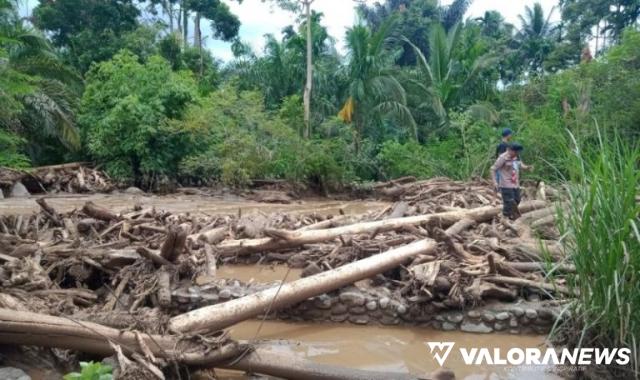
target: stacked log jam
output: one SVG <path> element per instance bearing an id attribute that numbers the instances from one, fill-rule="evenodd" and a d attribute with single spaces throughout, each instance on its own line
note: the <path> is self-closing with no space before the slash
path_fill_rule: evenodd
<path id="1" fill-rule="evenodd" d="M 0 344 L 19 344 L 68 349 L 102 355 L 115 355 L 122 371 L 140 371 L 158 379 L 174 369 L 172 363 L 201 367 L 231 368 L 293 378 L 418 378 L 414 376 L 341 369 L 278 356 L 261 345 L 230 340 L 224 329 L 238 322 L 293 307 L 315 296 L 340 294 L 364 280 L 371 287 L 380 287 L 409 303 L 409 307 L 427 308 L 433 313 L 468 309 L 493 302 L 511 302 L 526 294 L 535 294 L 544 299 L 559 299 L 572 296 L 562 276 L 574 269 L 565 261 L 553 220 L 556 206 L 545 200 L 528 199 L 521 205 L 522 219 L 513 222 L 500 217 L 500 198 L 486 181 L 459 182 L 443 179 L 419 182 L 411 180 L 377 185 L 371 190 L 381 198 L 393 197 L 396 201 L 385 208 L 359 215 L 289 214 L 214 215 L 175 214 L 142 206 L 117 214 L 90 201 L 80 210 L 60 214 L 43 199 L 38 200 L 41 210 L 33 215 L 0 216 Z M 283 264 L 304 269 L 302 278 L 289 283 L 261 287 L 241 296 L 195 304 L 184 310 L 175 299 L 180 290 L 222 286 L 228 282 L 216 277 L 217 267 L 237 263 Z M 437 372 L 421 378 L 451 378 L 449 372 Z M 546 276 L 552 267 L 557 269 L 555 277 Z"/>
<path id="2" fill-rule="evenodd" d="M 0 187 L 7 189 L 7 193 L 18 182 L 22 183 L 32 193 L 106 193 L 111 191 L 115 188 L 107 174 L 102 171 L 90 167 L 84 163 L 70 163 L 66 164 L 38 167 L 22 171 L 0 167 Z"/>

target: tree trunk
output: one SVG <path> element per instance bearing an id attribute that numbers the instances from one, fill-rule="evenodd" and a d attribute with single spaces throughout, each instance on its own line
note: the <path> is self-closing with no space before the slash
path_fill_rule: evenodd
<path id="1" fill-rule="evenodd" d="M 218 247 L 221 256 L 239 255 L 297 247 L 306 244 L 312 244 L 337 238 L 343 235 L 366 233 L 377 231 L 378 233 L 397 229 L 405 226 L 432 223 L 436 223 L 445 228 L 465 218 L 476 222 L 484 222 L 492 219 L 501 213 L 502 207 L 487 206 L 468 210 L 452 211 L 434 214 L 415 216 L 354 224 L 340 227 L 322 230 L 298 231 L 268 231 L 272 236 L 277 234 L 278 238 L 269 238 L 234 240 L 223 241 Z M 539 201 L 530 201 L 522 204 L 519 209 L 524 212 L 544 207 L 547 202 Z"/>
<path id="2" fill-rule="evenodd" d="M 92 217 L 92 218 L 109 222 L 109 221 L 113 221 L 120 220 L 120 217 L 107 209 L 97 205 L 91 201 L 87 201 L 83 207 L 82 212 L 88 216 Z"/>
<path id="3" fill-rule="evenodd" d="M 205 330 L 215 331 L 254 317 L 272 310 L 277 310 L 317 295 L 322 294 L 370 277 L 396 267 L 412 257 L 421 254 L 431 253 L 436 249 L 437 243 L 429 238 L 420 241 L 354 262 L 332 270 L 307 277 L 276 287 L 271 288 L 251 295 L 219 304 L 205 307 L 172 318 L 169 323 L 169 329 L 176 332 L 189 333 Z"/>
<path id="4" fill-rule="evenodd" d="M 178 257 L 184 250 L 187 238 L 187 234 L 182 227 L 173 225 L 168 228 L 165 241 L 161 247 L 160 256 L 170 262 L 174 263 Z"/>
<path id="5" fill-rule="evenodd" d="M 285 378 L 326 380 L 391 379 L 407 380 L 418 379 L 448 380 L 454 378 L 451 371 L 437 371 L 427 377 L 344 368 L 316 363 L 289 355 L 276 354 L 269 343 L 263 343 L 254 350 L 248 345 L 230 341 L 215 348 L 201 343 L 201 339 L 191 340 L 182 336 L 162 336 L 115 329 L 98 324 L 68 318 L 0 308 L 0 344 L 15 345 L 28 345 L 75 350 L 98 355 L 109 356 L 115 353 L 110 342 L 121 347 L 124 354 L 129 355 L 136 354 L 145 356 L 149 353 L 158 358 L 163 358 L 187 365 L 201 367 L 218 367 Z"/>
<path id="6" fill-rule="evenodd" d="M 311 96 L 313 80 L 313 52 L 311 20 L 311 4 L 314 0 L 304 0 L 303 2 L 305 10 L 307 26 L 306 31 L 307 36 L 306 53 L 306 83 L 303 96 L 304 108 L 304 118 L 305 126 L 304 137 L 309 139 L 311 130 L 310 126 L 311 100 Z"/>
<path id="7" fill-rule="evenodd" d="M 183 24 L 182 22 L 183 31 L 182 29 L 183 37 L 183 47 L 186 49 L 188 46 L 188 17 L 189 17 L 188 13 L 188 8 L 186 2 L 183 2 L 182 9 L 182 18 Z"/>
<path id="8" fill-rule="evenodd" d="M 28 312 L 23 312 L 1 308 L 0 313 L 0 343 L 14 345 L 31 345 L 69 349 L 106 356 L 112 355 L 114 351 L 110 342 L 122 347 L 124 354 L 131 354 L 135 352 L 145 355 L 139 343 L 138 336 L 142 340 L 151 353 L 157 357 L 175 360 L 187 365 L 205 365 L 212 366 L 237 356 L 241 349 L 236 343 L 225 344 L 218 349 L 208 350 L 212 348 L 182 337 L 153 335 L 120 330 L 89 322 L 79 321 L 65 317 L 60 317 Z"/>
<path id="9" fill-rule="evenodd" d="M 194 18 L 194 46 L 200 49 L 202 48 L 202 38 L 200 26 L 201 20 L 201 16 L 200 12 L 197 12 Z"/>

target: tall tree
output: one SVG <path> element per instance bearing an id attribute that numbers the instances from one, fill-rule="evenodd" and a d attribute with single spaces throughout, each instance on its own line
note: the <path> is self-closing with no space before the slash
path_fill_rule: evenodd
<path id="1" fill-rule="evenodd" d="M 407 105 L 405 90 L 396 76 L 392 66 L 396 58 L 391 49 L 389 39 L 395 20 L 390 19 L 374 32 L 364 25 L 357 25 L 347 30 L 348 63 L 344 69 L 348 84 L 346 96 L 346 101 L 340 114 L 343 120 L 353 123 L 356 146 L 359 150 L 359 142 L 367 133 L 366 127 L 376 128 L 385 116 L 395 116 L 404 124 L 410 127 L 411 131 L 410 135 L 417 138 L 417 132 L 415 123 Z"/>
<path id="2" fill-rule="evenodd" d="M 560 0 L 560 7 L 563 21 L 567 24 L 568 34 L 573 35 L 571 39 L 584 41 L 593 38 L 598 51 L 605 46 L 610 38 L 617 43 L 621 39 L 623 30 L 628 27 L 636 25 L 640 16 L 640 2 L 633 0 Z"/>
<path id="3" fill-rule="evenodd" d="M 473 0 L 454 0 L 449 6 L 443 7 L 438 0 L 387 0 L 382 3 L 377 2 L 371 5 L 359 4 L 357 10 L 359 14 L 374 31 L 390 18 L 398 18 L 398 25 L 394 31 L 394 36 L 399 40 L 404 36 L 414 43 L 428 58 L 429 54 L 428 32 L 430 24 L 434 22 L 441 22 L 447 31 L 462 20 Z M 402 66 L 412 66 L 416 64 L 416 59 L 413 48 L 405 42 L 401 42 L 403 50 L 403 54 L 398 59 L 396 63 Z"/>
<path id="4" fill-rule="evenodd" d="M 41 158 L 42 149 L 50 145 L 51 137 L 58 139 L 58 152 L 60 142 L 68 149 L 79 148 L 80 140 L 75 123 L 74 108 L 81 85 L 79 76 L 62 64 L 46 40 L 24 25 L 22 20 L 18 15 L 14 4 L 8 1 L 0 1 L 0 98 L 2 102 L 0 109 L 0 128 L 29 138 L 30 143 L 27 150 L 33 160 Z"/>
<path id="5" fill-rule="evenodd" d="M 450 111 L 463 105 L 472 99 L 465 99 L 465 94 L 470 93 L 483 72 L 496 62 L 495 57 L 490 54 L 479 55 L 470 49 L 466 51 L 461 51 L 461 42 L 462 28 L 460 24 L 454 25 L 447 34 L 442 24 L 432 24 L 430 35 L 430 50 L 431 54 L 428 59 L 417 46 L 413 45 L 418 58 L 417 71 L 417 78 L 411 81 L 416 86 L 418 96 L 423 102 L 416 107 L 431 113 L 436 128 L 447 128 L 450 123 L 449 115 Z M 467 62 L 463 62 L 457 55 L 463 56 Z M 480 108 L 481 104 L 476 104 L 475 108 Z"/>
<path id="6" fill-rule="evenodd" d="M 541 74 L 544 69 L 544 62 L 547 57 L 552 51 L 557 40 L 556 35 L 557 30 L 551 21 L 555 6 L 546 16 L 542 5 L 536 2 L 532 8 L 526 5 L 524 14 L 519 16 L 521 27 L 516 35 L 516 39 L 519 44 L 519 49 L 521 58 L 526 66 L 529 74 L 534 75 Z"/>
<path id="7" fill-rule="evenodd" d="M 133 0 L 115 0 L 111 1 L 95 0 L 39 0 L 39 4 L 33 9 L 33 21 L 35 26 L 50 33 L 53 43 L 57 47 L 63 48 L 66 53 L 68 61 L 83 72 L 87 70 L 92 62 L 97 62 L 111 58 L 121 47 L 122 36 L 126 33 L 135 30 L 138 25 L 137 19 L 140 13 Z"/>

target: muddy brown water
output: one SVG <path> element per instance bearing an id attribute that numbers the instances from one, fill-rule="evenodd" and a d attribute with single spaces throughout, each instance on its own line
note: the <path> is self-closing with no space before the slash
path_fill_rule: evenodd
<path id="1" fill-rule="evenodd" d="M 60 212 L 68 212 L 82 207 L 86 201 L 92 201 L 101 206 L 106 207 L 117 213 L 129 209 L 136 203 L 141 204 L 145 207 L 154 207 L 159 210 L 164 210 L 176 213 L 190 213 L 210 215 L 246 214 L 260 212 L 267 214 L 280 212 L 304 214 L 316 212 L 321 215 L 338 214 L 341 210 L 346 214 L 359 214 L 374 210 L 383 209 L 389 203 L 372 201 L 341 201 L 322 199 L 309 199 L 293 202 L 289 204 L 275 204 L 250 201 L 234 195 L 215 196 L 189 195 L 178 194 L 157 196 L 153 195 L 132 195 L 119 193 L 117 194 L 61 195 L 47 196 L 47 203 Z M 35 197 L 29 198 L 11 198 L 0 200 L 0 215 L 27 214 L 40 210 Z"/>
<path id="2" fill-rule="evenodd" d="M 497 334 L 482 335 L 459 332 L 447 332 L 415 327 L 360 326 L 348 324 L 298 323 L 271 321 L 246 321 L 229 329 L 233 338 L 247 340 L 268 340 L 277 344 L 272 348 L 275 352 L 299 356 L 319 363 L 344 366 L 361 369 L 424 374 L 440 367 L 430 354 L 427 342 L 455 342 L 455 348 L 447 359 L 446 366 L 454 370 L 458 379 L 477 380 L 521 379 L 526 380 L 542 379 L 551 380 L 560 378 L 550 372 L 550 368 L 531 368 L 503 366 L 466 366 L 457 348 L 463 347 L 468 349 L 485 347 L 492 350 L 498 348 L 505 352 L 511 348 L 545 348 L 545 336 L 537 336 Z M 228 265 L 219 268 L 217 274 L 221 278 L 236 279 L 247 282 L 292 281 L 300 277 L 300 270 L 290 269 L 285 266 L 260 266 Z M 222 379 L 240 379 L 245 378 L 231 371 L 223 371 Z"/>
<path id="3" fill-rule="evenodd" d="M 274 350 L 305 358 L 320 363 L 363 369 L 422 374 L 430 372 L 439 367 L 431 355 L 427 345 L 428 341 L 455 342 L 456 347 L 480 347 L 508 349 L 516 347 L 523 348 L 544 346 L 545 336 L 501 335 L 497 334 L 479 335 L 456 332 L 445 332 L 422 328 L 367 326 L 344 324 L 295 323 L 271 321 L 246 321 L 231 328 L 231 335 L 237 339 L 275 341 Z M 266 214 L 278 212 L 336 214 L 341 210 L 347 214 L 358 214 L 382 209 L 389 205 L 383 202 L 341 201 L 313 199 L 287 204 L 270 204 L 248 201 L 234 196 L 210 197 L 196 195 L 136 196 L 125 194 L 94 194 L 90 195 L 68 195 L 47 197 L 49 204 L 61 212 L 67 212 L 80 207 L 89 200 L 117 212 L 124 211 L 137 203 L 176 213 L 227 214 L 262 212 Z M 559 379 L 544 368 L 522 368 L 503 366 L 466 366 L 456 348 L 449 357 L 446 366 L 454 370 L 458 379 L 478 380 L 483 379 Z M 282 266 L 234 266 L 220 266 L 217 273 L 220 278 L 236 279 L 246 282 L 267 282 L 279 280 L 292 281 L 300 277 L 300 271 Z M 39 210 L 34 198 L 19 199 L 0 200 L 0 215 L 27 214 Z M 224 371 L 221 378 L 240 379 L 244 377 L 231 371 Z"/>

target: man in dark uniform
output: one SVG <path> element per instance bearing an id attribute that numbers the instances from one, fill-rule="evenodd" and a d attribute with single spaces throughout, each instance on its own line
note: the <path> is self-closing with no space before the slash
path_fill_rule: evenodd
<path id="1" fill-rule="evenodd" d="M 496 151 L 496 158 L 497 158 L 502 154 L 506 152 L 510 144 L 511 139 L 513 134 L 512 130 L 508 128 L 505 128 L 502 132 L 502 139 L 501 143 L 497 146 Z"/>

